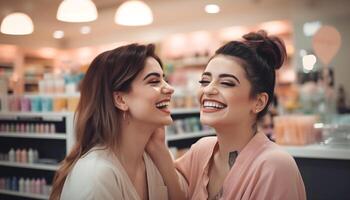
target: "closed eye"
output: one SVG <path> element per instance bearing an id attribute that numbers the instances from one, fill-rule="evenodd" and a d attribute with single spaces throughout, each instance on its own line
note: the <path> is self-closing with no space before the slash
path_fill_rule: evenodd
<path id="1" fill-rule="evenodd" d="M 206 86 L 211 82 L 206 80 L 201 80 L 198 82 L 202 85 L 200 86 Z"/>
<path id="2" fill-rule="evenodd" d="M 158 85 L 160 82 L 160 80 L 154 80 L 147 82 L 152 85 Z"/>
<path id="3" fill-rule="evenodd" d="M 236 84 L 231 82 L 221 82 L 221 84 L 227 86 L 231 87 L 236 86 Z"/>

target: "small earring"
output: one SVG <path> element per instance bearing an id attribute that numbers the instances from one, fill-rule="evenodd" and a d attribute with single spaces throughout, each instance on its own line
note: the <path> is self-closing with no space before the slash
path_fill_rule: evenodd
<path id="1" fill-rule="evenodd" d="M 123 120 L 126 120 L 126 113 L 127 112 L 123 111 Z"/>

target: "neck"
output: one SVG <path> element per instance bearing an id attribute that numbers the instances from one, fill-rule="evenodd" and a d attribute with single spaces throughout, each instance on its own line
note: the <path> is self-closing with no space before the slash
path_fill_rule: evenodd
<path id="1" fill-rule="evenodd" d="M 116 153 L 122 164 L 125 168 L 131 171 L 135 171 L 139 166 L 143 164 L 143 153 L 144 155 L 146 145 L 155 128 L 150 126 L 146 126 L 144 122 L 139 122 L 133 121 L 129 123 L 127 122 L 122 122 L 121 132 L 117 149 Z"/>
<path id="2" fill-rule="evenodd" d="M 221 161 L 225 163 L 228 163 L 229 156 L 230 152 L 237 151 L 239 154 L 245 146 L 246 146 L 256 133 L 256 128 L 252 126 L 251 122 L 246 121 L 248 122 L 240 122 L 239 125 L 235 124 L 227 126 L 221 126 L 217 128 L 215 128 L 217 134 L 218 140 L 218 155 Z"/>

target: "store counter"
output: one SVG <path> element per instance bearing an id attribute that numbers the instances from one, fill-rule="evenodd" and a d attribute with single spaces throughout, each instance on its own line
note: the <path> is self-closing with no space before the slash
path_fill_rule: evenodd
<path id="1" fill-rule="evenodd" d="M 331 146 L 319 144 L 311 144 L 313 145 L 299 146 L 291 146 L 281 145 L 284 149 L 294 157 L 299 158 L 304 158 L 325 159 L 335 159 L 346 160 L 350 160 L 350 145 L 346 146 L 347 145 L 339 145 L 337 146 L 333 145 Z"/>
<path id="2" fill-rule="evenodd" d="M 331 199 L 350 199 L 350 146 L 330 146 L 318 144 L 311 144 L 313 145 L 299 146 L 281 146 L 293 156 L 300 170 L 305 186 L 307 195 L 307 199 Z"/>

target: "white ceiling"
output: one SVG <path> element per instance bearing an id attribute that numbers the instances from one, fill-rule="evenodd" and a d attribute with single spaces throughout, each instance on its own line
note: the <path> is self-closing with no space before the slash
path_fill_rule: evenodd
<path id="1" fill-rule="evenodd" d="M 34 24 L 34 33 L 27 36 L 9 36 L 0 33 L 0 44 L 16 44 L 24 46 L 39 47 L 45 46 L 58 47 L 74 47 L 101 44 L 124 41 L 140 40 L 144 39 L 149 40 L 158 40 L 172 33 L 207 29 L 211 30 L 227 26 L 242 25 L 255 23 L 268 20 L 284 19 L 317 18 L 325 15 L 329 16 L 346 15 L 350 15 L 350 1 L 346 0 L 296 0 L 292 1 L 288 0 L 148 0 L 144 1 L 152 8 L 154 15 L 154 22 L 152 25 L 143 27 L 124 27 L 114 24 L 113 20 L 116 8 L 121 4 L 122 0 L 93 0 L 97 7 L 99 15 L 96 21 L 88 23 L 69 23 L 61 22 L 56 19 L 56 11 L 61 0 L 0 0 L 0 21 L 9 13 L 16 11 L 24 12 L 30 15 Z M 209 15 L 204 12 L 204 6 L 208 3 L 214 3 L 221 5 L 221 11 L 219 14 Z M 59 29 L 65 30 L 65 38 L 60 40 L 52 39 L 52 32 Z M 92 32 L 88 35 L 80 35 L 79 30 L 82 25 L 88 25 L 92 27 Z"/>

